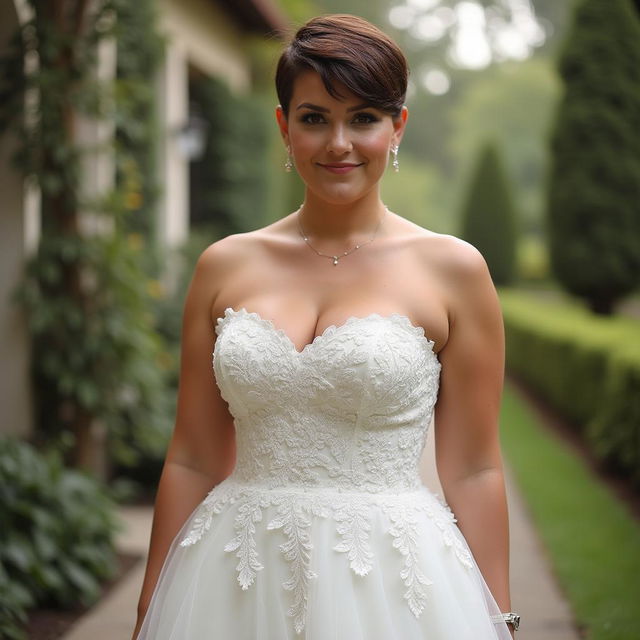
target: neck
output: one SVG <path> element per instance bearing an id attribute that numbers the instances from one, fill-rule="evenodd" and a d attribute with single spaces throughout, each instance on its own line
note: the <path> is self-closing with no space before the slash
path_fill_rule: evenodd
<path id="1" fill-rule="evenodd" d="M 358 201 L 345 204 L 333 204 L 319 199 L 307 191 L 304 202 L 298 212 L 299 220 L 306 236 L 321 240 L 344 242 L 354 239 L 362 239 L 363 235 L 369 235 L 375 232 L 384 214 L 386 209 L 377 192 L 366 196 Z"/>

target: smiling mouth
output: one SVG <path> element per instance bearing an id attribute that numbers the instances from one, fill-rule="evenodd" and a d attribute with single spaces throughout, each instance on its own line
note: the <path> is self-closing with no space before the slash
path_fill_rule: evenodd
<path id="1" fill-rule="evenodd" d="M 318 163 L 320 167 L 321 167 L 332 173 L 342 174 L 347 173 L 352 170 L 362 165 L 362 163 L 358 164 L 350 163 L 332 163 L 328 164 Z"/>

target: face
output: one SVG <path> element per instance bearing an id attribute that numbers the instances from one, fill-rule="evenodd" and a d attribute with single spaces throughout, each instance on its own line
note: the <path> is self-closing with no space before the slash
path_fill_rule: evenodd
<path id="1" fill-rule="evenodd" d="M 391 147 L 400 143 L 407 117 L 407 109 L 403 108 L 402 114 L 395 118 L 364 103 L 362 99 L 349 92 L 342 86 L 336 87 L 340 94 L 347 97 L 341 100 L 332 97 L 326 90 L 319 74 L 310 71 L 297 76 L 287 118 L 279 106 L 277 110 L 278 122 L 285 144 L 290 147 L 297 171 L 307 186 L 316 196 L 333 204 L 345 204 L 358 200 L 377 188 L 388 162 Z"/>

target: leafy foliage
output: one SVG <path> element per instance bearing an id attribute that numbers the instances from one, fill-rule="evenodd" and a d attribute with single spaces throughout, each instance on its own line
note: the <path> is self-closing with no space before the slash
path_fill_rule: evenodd
<path id="1" fill-rule="evenodd" d="M 129 212 L 128 228 L 149 238 L 155 237 L 154 215 L 158 192 L 157 186 L 152 176 L 156 175 L 155 161 L 158 132 L 154 79 L 163 51 L 164 41 L 153 27 L 157 21 L 155 0 L 138 0 L 134 3 L 123 0 L 111 0 L 117 15 L 113 32 L 117 42 L 117 66 L 114 87 L 116 157 L 117 161 L 117 181 L 124 193 L 126 205 Z"/>
<path id="2" fill-rule="evenodd" d="M 196 226 L 205 224 L 212 228 L 212 240 L 228 234 L 246 231 L 256 228 L 265 220 L 265 205 L 268 173 L 264 165 L 269 145 L 269 129 L 272 124 L 267 118 L 267 106 L 256 96 L 246 97 L 234 95 L 219 79 L 202 77 L 191 84 L 191 98 L 208 125 L 206 149 L 202 158 L 192 163 L 190 174 L 192 200 L 191 204 L 192 222 Z"/>
<path id="3" fill-rule="evenodd" d="M 487 143 L 480 152 L 463 208 L 461 237 L 475 246 L 482 254 L 486 261 L 495 284 L 502 285 L 510 283 L 514 279 L 516 239 L 516 216 L 510 190 L 495 144 Z"/>
<path id="4" fill-rule="evenodd" d="M 105 491 L 95 480 L 79 472 L 65 469 L 60 456 L 54 453 L 39 454 L 30 445 L 8 438 L 0 438 L 0 577 L 0 626 L 3 638 L 17 639 L 23 637 L 21 627 L 28 609 L 38 605 L 87 606 L 94 602 L 100 594 L 100 581 L 112 576 L 115 557 L 112 538 L 116 527 L 111 500 Z"/>
<path id="5" fill-rule="evenodd" d="M 640 278 L 640 92 L 640 23 L 627 0 L 616 0 L 606 3 L 595 0 L 583 0 L 576 9 L 574 23 L 560 59 L 559 68 L 565 83 L 565 94 L 558 111 L 552 138 L 552 161 L 548 199 L 548 219 L 551 265 L 561 284 L 570 292 L 585 299 L 595 312 L 610 313 L 615 302 L 637 288 Z"/>
<path id="6" fill-rule="evenodd" d="M 0 105 L 0 126 L 12 127 L 22 135 L 16 160 L 18 169 L 37 182 L 42 196 L 42 236 L 37 253 L 29 263 L 18 296 L 27 313 L 33 344 L 33 368 L 39 433 L 48 440 L 70 433 L 76 439 L 71 461 L 82 466 L 92 466 L 91 438 L 97 426 L 107 427 L 117 463 L 132 466 L 141 454 L 159 456 L 166 442 L 170 416 L 165 389 L 166 352 L 154 331 L 151 302 L 160 287 L 146 277 L 143 267 L 143 238 L 130 233 L 130 216 L 139 185 L 140 168 L 136 159 L 150 139 L 136 122 L 143 117 L 148 98 L 131 69 L 151 69 L 150 59 L 134 62 L 131 55 L 122 57 L 121 75 L 132 74 L 116 83 L 101 81 L 94 75 L 98 44 L 106 37 L 115 35 L 114 28 L 135 14 L 130 6 L 114 21 L 114 9 L 122 8 L 120 0 L 102 4 L 96 13 L 83 13 L 84 4 L 58 0 L 48 3 L 32 1 L 33 19 L 23 27 L 0 66 L 8 71 Z M 83 192 L 83 162 L 87 154 L 108 149 L 82 149 L 74 133 L 81 119 L 114 119 L 120 132 L 118 187 L 98 199 Z M 23 65 L 24 57 L 37 54 L 40 65 Z M 146 17 L 149 4 L 145 1 L 136 4 Z M 139 44 L 141 55 L 146 56 L 152 48 Z"/>
<path id="7" fill-rule="evenodd" d="M 109 428 L 111 444 L 116 463 L 133 466 L 141 454 L 161 457 L 169 428 L 170 405 L 164 390 L 164 373 L 170 365 L 164 347 L 154 329 L 154 320 L 150 312 L 150 293 L 158 286 L 144 277 L 140 261 L 142 246 L 140 236 L 116 234 L 81 239 L 55 239 L 51 236 L 41 244 L 37 257 L 28 264 L 20 298 L 28 314 L 34 356 L 32 366 L 39 394 L 38 421 L 42 434 L 49 438 L 56 438 L 66 431 L 73 431 L 74 419 L 83 414 L 99 419 Z M 61 290 L 62 264 L 69 260 L 69 255 L 81 264 L 86 280 L 86 295 L 80 303 L 65 297 Z"/>

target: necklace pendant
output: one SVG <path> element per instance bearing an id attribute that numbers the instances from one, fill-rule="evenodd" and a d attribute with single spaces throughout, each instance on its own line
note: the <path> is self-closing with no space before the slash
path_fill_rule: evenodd
<path id="1" fill-rule="evenodd" d="M 324 257 L 328 257 L 332 259 L 333 266 L 337 266 L 340 258 L 351 254 L 352 252 L 373 241 L 380 227 L 385 216 L 389 211 L 386 206 L 382 216 L 378 221 L 377 225 L 371 237 L 366 242 L 357 244 L 352 249 L 343 252 L 340 256 L 321 253 L 311 245 L 307 236 L 302 228 L 300 220 L 300 214 L 303 208 L 302 204 L 295 213 L 298 226 L 298 230 L 303 240 L 309 247 L 313 251 L 320 256 Z"/>

